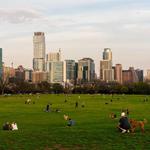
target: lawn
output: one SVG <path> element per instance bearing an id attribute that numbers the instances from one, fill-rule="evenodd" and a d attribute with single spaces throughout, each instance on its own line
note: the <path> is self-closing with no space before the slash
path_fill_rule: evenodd
<path id="1" fill-rule="evenodd" d="M 114 150 L 122 150 L 127 149 L 132 150 L 136 149 L 137 150 L 146 150 L 150 149 L 150 126 L 149 122 L 150 118 L 150 96 L 147 96 L 148 100 L 147 102 L 143 102 L 144 97 L 146 96 L 138 95 L 80 95 L 80 100 L 78 95 L 68 95 L 67 97 L 64 95 L 50 95 L 46 94 L 44 95 L 24 95 L 2 96 L 0 98 L 0 123 L 1 127 L 0 134 L 0 150 L 81 150 Z M 117 122 L 118 124 L 118 119 L 113 120 L 109 118 L 109 114 L 112 112 L 116 113 L 118 118 L 120 117 L 121 110 L 128 108 L 130 113 L 128 118 L 133 118 L 138 120 L 142 120 L 145 118 L 149 121 L 145 126 L 145 133 L 141 133 L 140 129 L 137 129 L 134 134 L 128 133 L 123 134 L 118 132 L 116 128 Z M 18 125 L 19 131 L 6 131 L 2 130 L 3 123 L 7 122 L 7 121 L 11 122 L 16 121 Z M 67 123 L 62 116 L 65 114 L 69 115 L 75 121 L 75 125 L 72 127 L 66 127 Z M 54 111 L 50 112 L 45 112 L 43 111 L 48 103 L 52 103 L 51 108 Z M 25 104 L 25 102 L 29 97 L 31 100 L 31 104 Z M 75 103 L 77 100 L 79 104 L 78 108 L 75 108 Z M 54 112 L 58 107 L 62 112 Z M 85 106 L 83 109 L 80 105 L 84 102 Z M 64 102 L 66 97 L 67 101 L 68 102 Z M 112 98 L 112 102 L 110 101 Z"/>

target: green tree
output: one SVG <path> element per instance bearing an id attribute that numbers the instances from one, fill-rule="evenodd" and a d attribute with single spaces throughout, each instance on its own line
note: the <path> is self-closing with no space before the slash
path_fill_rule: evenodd
<path id="1" fill-rule="evenodd" d="M 63 93 L 64 91 L 64 89 L 62 85 L 58 83 L 54 83 L 52 86 L 52 89 L 55 94 Z"/>

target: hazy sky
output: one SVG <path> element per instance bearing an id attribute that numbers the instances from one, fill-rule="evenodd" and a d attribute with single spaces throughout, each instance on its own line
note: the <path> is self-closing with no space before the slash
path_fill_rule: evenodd
<path id="1" fill-rule="evenodd" d="M 8 66 L 13 62 L 15 66 L 21 64 L 25 67 L 32 68 L 33 46 L 33 32 L 40 31 L 45 32 L 46 40 L 46 52 L 56 51 L 60 48 L 62 49 L 63 59 L 73 59 L 77 60 L 86 57 L 91 57 L 95 60 L 97 71 L 99 68 L 99 60 L 102 59 L 102 52 L 105 47 L 111 47 L 113 54 L 113 64 L 120 63 L 122 64 L 124 69 L 126 69 L 130 66 L 137 68 L 149 69 L 150 67 L 150 11 L 150 0 L 11 0 L 0 0 L 0 45 L 3 49 L 3 60 Z"/>

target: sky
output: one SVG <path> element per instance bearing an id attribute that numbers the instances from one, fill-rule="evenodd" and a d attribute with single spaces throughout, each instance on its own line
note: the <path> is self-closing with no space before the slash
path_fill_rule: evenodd
<path id="1" fill-rule="evenodd" d="M 4 0 L 6 1 L 0 0 L 0 47 L 3 48 L 3 61 L 9 67 L 13 61 L 14 66 L 22 65 L 26 68 L 32 68 L 33 50 L 33 33 L 40 31 L 45 33 L 46 43 L 46 53 L 53 52 L 57 52 L 61 47 L 62 53 L 62 59 L 74 59 L 77 61 L 84 57 L 89 57 L 95 60 L 96 66 L 96 72 L 99 73 L 99 62 L 102 58 L 102 53 L 104 48 L 111 48 L 113 55 L 113 65 L 119 63 L 123 65 L 123 69 L 128 69 L 131 65 L 135 68 L 140 68 L 145 70 L 150 69 L 150 62 L 149 60 L 150 54 L 150 1 L 148 0 L 54 0 Z"/>

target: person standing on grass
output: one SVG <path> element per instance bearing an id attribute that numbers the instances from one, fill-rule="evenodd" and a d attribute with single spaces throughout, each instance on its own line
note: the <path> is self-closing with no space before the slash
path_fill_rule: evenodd
<path id="1" fill-rule="evenodd" d="M 50 105 L 48 103 L 46 107 L 46 112 L 50 112 Z"/>
<path id="2" fill-rule="evenodd" d="M 75 104 L 75 108 L 78 108 L 78 102 L 76 100 Z"/>
<path id="3" fill-rule="evenodd" d="M 123 113 L 122 111 L 121 115 L 121 119 L 120 117 L 119 123 L 117 127 L 118 127 L 119 131 L 123 133 L 129 132 L 131 131 L 129 131 L 131 127 L 127 117 L 124 111 Z"/>
<path id="4" fill-rule="evenodd" d="M 127 107 L 126 112 L 128 116 L 129 114 L 129 109 Z"/>

